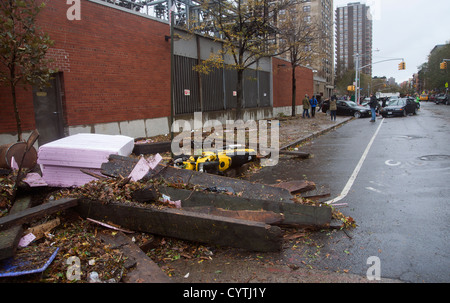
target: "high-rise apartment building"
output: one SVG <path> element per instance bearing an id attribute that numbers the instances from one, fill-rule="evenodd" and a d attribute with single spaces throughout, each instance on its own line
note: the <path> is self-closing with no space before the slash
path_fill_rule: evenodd
<path id="1" fill-rule="evenodd" d="M 367 66 L 360 71 L 368 75 L 372 76 L 372 20 L 370 16 L 370 7 L 358 2 L 353 3 L 348 3 L 347 6 L 336 8 L 336 76 L 338 77 L 347 71 L 355 69 L 355 57 L 360 57 L 359 67 Z"/>

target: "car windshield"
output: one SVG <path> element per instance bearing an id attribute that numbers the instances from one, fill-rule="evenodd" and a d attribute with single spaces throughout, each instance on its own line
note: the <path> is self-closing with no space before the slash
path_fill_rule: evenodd
<path id="1" fill-rule="evenodd" d="M 389 106 L 401 106 L 405 105 L 406 101 L 405 99 L 397 99 L 399 100 L 394 100 L 390 101 Z"/>
<path id="2" fill-rule="evenodd" d="M 354 107 L 358 105 L 353 101 L 348 101 L 346 102 L 350 107 Z"/>

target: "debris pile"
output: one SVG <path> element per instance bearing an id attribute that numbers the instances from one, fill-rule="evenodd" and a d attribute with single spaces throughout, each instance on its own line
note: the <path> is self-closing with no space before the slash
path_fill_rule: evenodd
<path id="1" fill-rule="evenodd" d="M 154 268 L 148 256 L 136 252 L 135 244 L 128 236 L 122 237 L 123 233 L 129 233 L 134 238 L 144 234 L 160 238 L 159 245 L 164 245 L 171 238 L 198 244 L 202 247 L 192 250 L 198 253 L 208 251 L 203 245 L 240 248 L 251 251 L 272 252 L 282 250 L 283 230 L 279 227 L 304 226 L 328 227 L 332 218 L 332 208 L 310 200 L 306 204 L 302 195 L 309 194 L 311 198 L 327 195 L 326 190 L 319 193 L 314 183 L 306 181 L 281 182 L 277 184 L 261 184 L 191 169 L 181 169 L 162 162 L 163 158 L 158 152 L 137 156 L 132 154 L 137 144 L 129 137 L 80 134 L 45 144 L 39 150 L 38 159 L 47 191 L 44 199 L 37 203 L 30 198 L 30 186 L 20 183 L 25 194 L 14 200 L 19 170 L 1 177 L 0 210 L 0 273 L 6 277 L 13 272 L 17 275 L 30 272 L 29 267 L 22 270 L 12 270 L 14 262 L 33 264 L 32 272 L 43 272 L 51 262 L 58 262 L 50 271 L 56 272 L 55 281 L 67 281 L 71 278 L 62 274 L 64 267 L 67 271 L 67 257 L 76 256 L 83 265 L 81 269 L 85 281 L 117 281 L 129 279 L 128 281 L 166 281 L 159 268 Z M 31 261 L 24 255 L 35 256 L 38 252 L 45 256 L 44 264 Z M 144 269 L 136 269 L 137 264 L 149 264 L 153 275 L 146 274 Z M 63 210 L 77 221 L 59 219 L 58 214 Z M 108 268 L 116 267 L 104 274 L 96 270 L 95 264 Z M 179 256 L 184 255 L 190 250 L 180 243 Z M 128 253 L 114 248 L 117 241 L 117 247 L 129 247 Z M 143 262 L 132 262 L 138 258 Z M 94 258 L 92 250 L 97 250 Z M 153 254 L 159 250 L 154 247 Z"/>

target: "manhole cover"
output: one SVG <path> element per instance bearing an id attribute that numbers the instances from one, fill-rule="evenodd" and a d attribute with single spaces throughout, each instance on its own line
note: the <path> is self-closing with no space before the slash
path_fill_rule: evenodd
<path id="1" fill-rule="evenodd" d="M 450 155 L 426 155 L 428 156 L 423 156 L 419 157 L 420 160 L 425 161 L 441 161 L 450 160 Z"/>

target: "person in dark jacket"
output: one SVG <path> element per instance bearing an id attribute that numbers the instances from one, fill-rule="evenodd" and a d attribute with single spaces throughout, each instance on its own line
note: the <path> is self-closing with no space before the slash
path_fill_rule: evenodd
<path id="1" fill-rule="evenodd" d="M 318 102 L 315 96 L 313 95 L 311 99 L 310 98 L 311 112 L 311 116 L 314 117 L 315 117 L 315 113 Z"/>
<path id="2" fill-rule="evenodd" d="M 371 95 L 369 105 L 371 110 L 372 116 L 372 120 L 371 118 L 370 122 L 375 122 L 376 120 L 376 109 L 378 105 L 378 101 L 376 97 L 372 94 Z"/>

